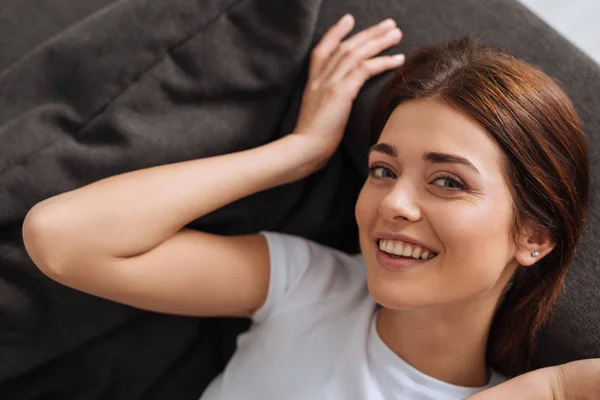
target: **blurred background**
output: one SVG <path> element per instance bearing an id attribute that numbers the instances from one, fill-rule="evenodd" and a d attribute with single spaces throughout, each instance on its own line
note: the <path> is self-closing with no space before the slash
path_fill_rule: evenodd
<path id="1" fill-rule="evenodd" d="M 589 55 L 598 63 L 600 63 L 600 23 L 598 22 L 600 18 L 600 0 L 522 0 L 520 1 L 537 14 L 540 18 L 544 20 L 573 43 Z"/>

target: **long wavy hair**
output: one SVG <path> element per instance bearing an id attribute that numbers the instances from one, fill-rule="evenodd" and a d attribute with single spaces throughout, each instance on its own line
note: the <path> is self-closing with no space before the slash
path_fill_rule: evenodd
<path id="1" fill-rule="evenodd" d="M 519 267 L 506 288 L 492 323 L 486 355 L 488 365 L 504 375 L 515 376 L 531 369 L 531 356 L 539 330 L 549 319 L 553 307 L 559 295 L 577 243 L 581 236 L 588 202 L 589 168 L 586 142 L 578 116 L 568 97 L 555 81 L 535 67 L 519 60 L 499 49 L 478 45 L 467 37 L 444 44 L 422 49 L 408 59 L 382 91 L 373 117 L 372 142 L 376 142 L 390 114 L 401 103 L 408 100 L 427 97 L 443 101 L 479 123 L 500 146 L 504 154 L 504 172 L 510 185 L 514 202 L 512 235 L 516 241 L 525 220 L 548 232 L 556 244 L 552 252 L 529 268 Z"/>

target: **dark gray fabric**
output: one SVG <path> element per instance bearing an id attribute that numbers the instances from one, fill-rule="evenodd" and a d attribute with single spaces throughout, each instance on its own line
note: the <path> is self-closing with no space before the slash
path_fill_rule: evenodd
<path id="1" fill-rule="evenodd" d="M 539 366 L 600 354 L 600 327 L 599 295 L 597 179 L 598 159 L 600 68 L 515 1 L 505 1 L 291 0 L 280 2 L 268 0 L 93 0 L 83 5 L 77 0 L 4 0 L 0 6 L 1 38 L 0 87 L 0 399 L 60 398 L 65 399 L 193 399 L 222 367 L 233 349 L 234 335 L 247 325 L 245 321 L 187 318 L 148 313 L 88 296 L 53 283 L 38 272 L 23 248 L 20 228 L 27 210 L 42 199 L 120 172 L 254 147 L 286 134 L 293 129 L 305 76 L 308 51 L 327 28 L 345 12 L 353 12 L 360 28 L 389 16 L 396 18 L 406 37 L 398 48 L 408 54 L 417 47 L 470 33 L 482 42 L 498 45 L 535 64 L 562 81 L 584 121 L 590 139 L 593 177 L 592 204 L 584 239 L 550 329 L 543 336 L 535 359 Z M 346 250 L 356 250 L 353 204 L 365 173 L 369 118 L 374 99 L 386 77 L 371 80 L 357 99 L 344 142 L 326 168 L 305 180 L 251 196 L 190 224 L 195 228 L 226 234 L 273 230 L 301 235 Z"/>
<path id="2" fill-rule="evenodd" d="M 25 0 L 21 1 L 0 1 L 0 70 L 4 69 L 12 63 L 20 59 L 37 46 L 42 44 L 54 35 L 60 35 L 63 30 L 99 10 L 119 0 L 71 1 Z"/>

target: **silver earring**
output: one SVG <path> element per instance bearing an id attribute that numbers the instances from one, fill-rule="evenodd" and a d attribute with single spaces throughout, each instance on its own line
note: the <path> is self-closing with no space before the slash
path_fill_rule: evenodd
<path id="1" fill-rule="evenodd" d="M 532 252 L 531 254 L 532 258 L 533 256 L 534 258 L 539 256 L 540 254 L 540 252 L 536 250 Z"/>

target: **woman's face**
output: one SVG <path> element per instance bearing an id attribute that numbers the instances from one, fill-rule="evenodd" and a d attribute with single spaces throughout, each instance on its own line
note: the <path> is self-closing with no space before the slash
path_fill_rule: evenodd
<path id="1" fill-rule="evenodd" d="M 371 150 L 369 157 L 370 174 L 360 194 L 355 211 L 360 234 L 360 244 L 366 262 L 369 290 L 376 301 L 386 307 L 396 309 L 417 308 L 468 301 L 495 294 L 497 298 L 519 264 L 514 259 L 517 248 L 511 234 L 513 211 L 513 201 L 502 168 L 502 152 L 486 131 L 473 120 L 440 101 L 429 99 L 419 99 L 403 103 L 392 113 L 376 145 Z"/>

